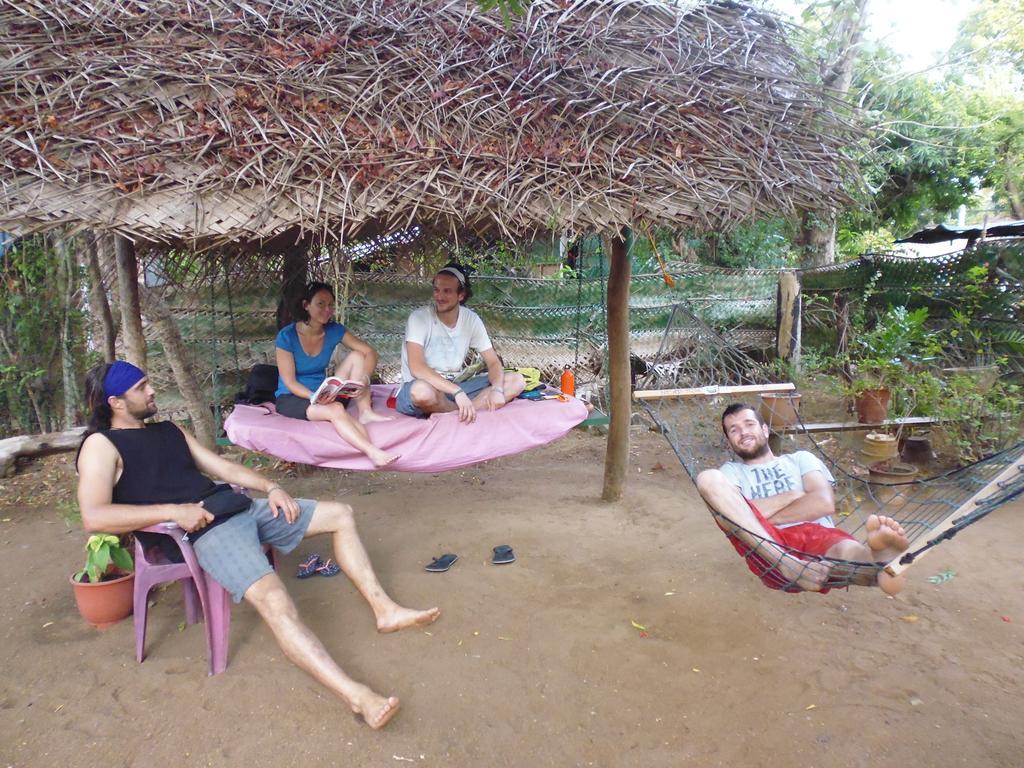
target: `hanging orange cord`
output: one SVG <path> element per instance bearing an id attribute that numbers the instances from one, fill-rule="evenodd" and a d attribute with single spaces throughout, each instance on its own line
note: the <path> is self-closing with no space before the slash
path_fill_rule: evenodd
<path id="1" fill-rule="evenodd" d="M 658 262 L 662 272 L 663 279 L 666 285 L 671 288 L 675 288 L 675 280 L 669 272 L 667 265 L 658 248 L 649 225 L 646 228 L 646 233 L 651 244 L 655 256 Z"/>

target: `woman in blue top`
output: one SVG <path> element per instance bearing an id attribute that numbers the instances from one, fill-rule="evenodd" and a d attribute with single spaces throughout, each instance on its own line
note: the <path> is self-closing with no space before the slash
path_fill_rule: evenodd
<path id="1" fill-rule="evenodd" d="M 400 455 L 385 452 L 372 444 L 365 425 L 374 421 L 385 421 L 389 418 L 372 412 L 369 381 L 378 360 L 377 352 L 343 325 L 333 321 L 335 297 L 331 287 L 321 282 L 312 282 L 306 288 L 301 301 L 298 314 L 302 319 L 281 329 L 276 338 L 276 359 L 279 375 L 276 403 L 278 413 L 292 418 L 331 422 L 341 438 L 368 456 L 378 468 L 396 460 Z M 337 401 L 327 404 L 310 404 L 310 397 L 324 380 L 333 353 L 339 342 L 350 351 L 334 373 L 339 378 L 366 382 L 367 386 L 355 400 L 358 412 L 358 420 L 347 413 L 344 401 Z"/>

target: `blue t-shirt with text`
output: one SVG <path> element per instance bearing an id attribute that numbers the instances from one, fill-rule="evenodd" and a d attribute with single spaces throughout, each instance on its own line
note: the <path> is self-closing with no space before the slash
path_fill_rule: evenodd
<path id="1" fill-rule="evenodd" d="M 294 359 L 297 380 L 312 392 L 323 382 L 327 375 L 327 369 L 335 348 L 342 340 L 346 332 L 346 326 L 332 321 L 324 326 L 324 341 L 320 354 L 310 357 L 302 348 L 295 323 L 289 324 L 280 330 L 275 341 L 275 347 L 291 353 Z M 278 387 L 274 397 L 291 393 L 279 375 Z"/>

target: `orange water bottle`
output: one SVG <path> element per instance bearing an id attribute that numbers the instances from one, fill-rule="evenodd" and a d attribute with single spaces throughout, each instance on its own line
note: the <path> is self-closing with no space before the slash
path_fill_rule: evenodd
<path id="1" fill-rule="evenodd" d="M 566 365 L 561 375 L 560 388 L 563 394 L 569 396 L 575 396 L 575 382 L 574 375 L 569 365 Z"/>

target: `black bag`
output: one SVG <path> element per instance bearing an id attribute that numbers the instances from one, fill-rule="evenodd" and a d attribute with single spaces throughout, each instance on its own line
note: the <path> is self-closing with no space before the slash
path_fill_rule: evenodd
<path id="1" fill-rule="evenodd" d="M 278 369 L 275 365 L 263 364 L 255 364 L 250 371 L 245 389 L 237 394 L 235 398 L 236 403 L 255 405 L 266 402 L 274 402 L 278 383 Z"/>
<path id="2" fill-rule="evenodd" d="M 252 499 L 248 496 L 234 491 L 229 484 L 219 483 L 196 502 L 202 502 L 205 510 L 214 516 L 215 520 L 230 517 L 248 509 L 252 503 Z"/>

